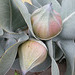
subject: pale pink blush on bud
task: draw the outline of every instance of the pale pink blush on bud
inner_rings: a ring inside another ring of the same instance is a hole
[[[23,74],[24,74],[30,70],[34,67],[40,64],[46,59],[47,53],[47,49],[45,45],[43,45],[45,44],[40,41],[35,40],[31,39],[32,40],[29,40],[22,44],[19,48],[19,56],[20,64]]]
[[[56,36],[61,32],[62,28],[62,20],[60,14],[58,13],[50,7],[49,3],[48,5],[45,6],[36,10],[32,13],[31,20],[33,31],[35,35],[39,38],[43,40],[48,40]]]
[[[51,36],[49,37],[52,37],[58,35],[62,29],[62,24],[61,26],[62,22],[61,18],[59,14],[58,14],[54,17],[55,19],[56,20],[53,19],[51,20],[49,24],[51,24],[49,26],[49,30],[51,31],[49,31]],[[54,34],[53,35],[53,33],[54,33]]]

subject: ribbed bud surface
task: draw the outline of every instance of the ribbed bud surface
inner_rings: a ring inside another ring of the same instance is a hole
[[[62,28],[62,22],[60,14],[58,13],[54,10],[53,10],[51,5],[49,4],[48,4],[44,6],[43,7],[36,10],[32,13],[31,20],[33,31],[36,36],[43,40],[47,40],[50,39],[60,33],[60,32]]]
[[[27,41],[20,46],[19,49],[19,55],[20,65],[23,72],[23,73],[27,73],[25,72],[28,71],[34,67],[40,64],[46,59],[47,53],[46,49],[47,49],[45,45],[43,43],[39,43],[38,41],[33,40],[29,40]]]

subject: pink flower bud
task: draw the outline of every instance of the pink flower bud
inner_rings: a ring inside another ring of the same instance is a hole
[[[19,48],[19,55],[20,65],[23,72],[23,74],[24,74],[31,69],[36,66],[40,64],[46,59],[47,53],[47,49],[45,45],[45,44],[42,43],[42,42],[31,39],[32,40],[29,40],[22,44]]]
[[[35,35],[39,38],[43,40],[47,40],[52,38],[53,37],[54,37],[59,34],[62,28],[62,20],[60,14],[58,13],[54,10],[52,8],[50,4],[49,4],[47,5],[46,5],[36,10],[32,13],[31,20],[33,31]]]

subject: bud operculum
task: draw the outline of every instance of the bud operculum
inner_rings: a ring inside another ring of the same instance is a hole
[[[33,31],[36,36],[43,40],[47,40],[50,39],[55,36],[61,31],[62,27],[62,22],[60,14],[58,13],[54,10],[53,9],[51,5],[49,4],[47,5],[46,5],[36,10],[32,13],[31,20]]]
[[[34,67],[40,64],[45,60],[47,55],[47,51],[45,50],[47,50],[46,46],[42,45],[44,44],[39,43],[39,41],[31,40],[29,40],[27,41],[20,46],[19,49],[19,55],[20,65],[23,72],[24,73],[25,73],[30,70]]]

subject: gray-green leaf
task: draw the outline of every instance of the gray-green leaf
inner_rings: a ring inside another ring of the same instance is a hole
[[[37,7],[40,8],[41,6],[38,2],[37,0],[31,0],[32,4]]]
[[[0,59],[0,75],[5,75],[9,69],[10,69],[14,62],[17,54],[18,48],[18,46],[24,42],[25,41],[29,39],[27,38],[24,39],[26,40],[20,41],[16,43],[6,50],[2,57]]]
[[[0,0],[0,26],[6,31],[10,33],[12,33],[12,32],[17,30],[15,29],[18,29],[20,27],[24,27],[26,24],[21,14],[13,1],[14,0]]]
[[[21,70],[20,66],[19,59],[15,59],[15,60],[11,68],[14,70],[19,70],[20,71]]]
[[[53,53],[53,47],[52,40],[50,40],[46,42],[49,52],[49,54],[51,58],[52,62],[51,65],[51,69],[52,75],[59,75],[60,73],[59,74],[59,69],[57,64],[53,56],[54,56]]]
[[[17,42],[14,38],[10,38],[12,39],[8,39],[5,46],[5,50],[6,50]]]
[[[57,43],[53,42],[53,52],[54,50],[53,54],[54,52],[54,57],[56,61],[60,59],[63,55],[63,53],[59,46],[58,45],[58,41]]]
[[[4,51],[4,50],[1,46],[0,44],[0,57],[3,55]]]
[[[29,13],[27,8],[21,0],[13,0],[20,11],[23,17],[27,24],[29,28],[29,29],[34,37],[35,37],[35,36],[32,29],[31,23],[31,19],[29,18],[31,18],[30,13]]]
[[[63,20],[69,16],[69,15],[75,11],[75,0],[63,0],[62,3],[62,7],[61,12],[62,18]]]
[[[45,70],[49,68],[51,64],[51,58],[48,56],[50,55],[48,55],[45,61],[41,64],[35,67],[30,71],[33,72],[40,72]]]
[[[56,0],[61,4],[62,4],[62,0]]]
[[[30,4],[26,2],[25,3],[25,4],[30,14],[32,14],[37,8],[38,10],[38,7],[34,7],[36,6]]]
[[[0,27],[0,36],[4,35],[3,34],[3,31]]]
[[[75,34],[74,36],[75,30],[75,12],[73,12],[73,13],[69,15],[66,19],[63,20],[63,28],[60,34],[59,33],[60,38],[69,39],[75,39]]]
[[[62,48],[63,53],[64,52],[67,62],[67,70],[65,75],[75,75],[75,44],[74,40],[62,40],[61,39],[60,44]]]

